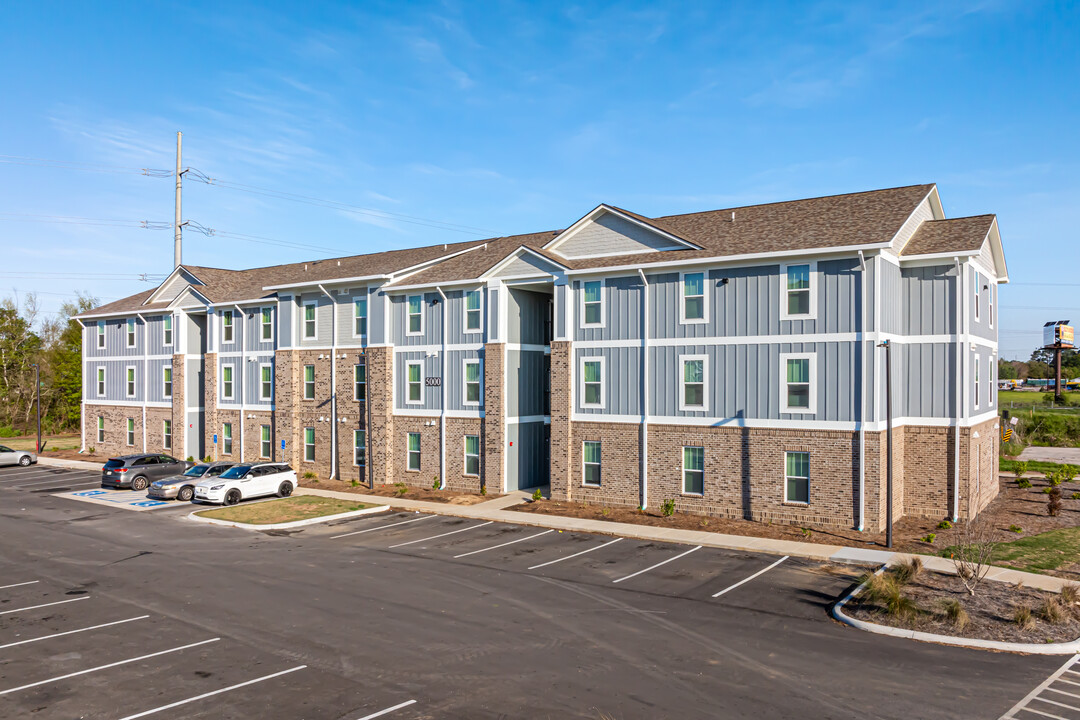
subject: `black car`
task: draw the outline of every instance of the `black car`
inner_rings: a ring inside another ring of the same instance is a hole
[[[196,463],[178,460],[165,454],[136,454],[109,459],[103,467],[101,483],[102,487],[129,488],[139,491],[144,490],[155,480],[181,473]]]

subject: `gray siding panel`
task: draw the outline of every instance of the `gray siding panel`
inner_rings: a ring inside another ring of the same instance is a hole
[[[333,309],[329,298],[321,292],[315,293],[304,293],[300,298],[297,309],[297,335],[300,347],[329,347],[331,343],[333,323],[332,318]],[[316,303],[316,337],[312,339],[304,339],[304,306],[309,303]]]
[[[975,336],[996,341],[998,323],[996,302],[994,313],[994,327],[990,327],[990,314],[989,307],[991,295],[996,289],[996,281],[990,276],[973,265],[968,269],[970,281],[967,290],[971,295],[970,332]],[[979,316],[976,320],[974,306],[977,301]],[[976,288],[978,293],[978,299],[975,300]]]
[[[894,416],[899,417],[924,417],[947,418],[953,416],[955,404],[955,385],[954,378],[956,347],[955,343],[921,343],[893,346],[893,382]]]
[[[443,379],[447,392],[447,409],[453,411],[460,411],[464,410],[475,411],[483,409],[484,395],[483,350],[447,351],[447,375]],[[465,360],[481,359],[480,386],[480,405],[464,405],[464,366]],[[441,388],[430,388],[437,392]]]
[[[389,296],[377,288],[369,288],[368,303],[368,344],[383,343],[388,342],[388,330],[385,326],[385,306],[389,301]]]
[[[137,357],[142,355],[144,338],[143,334],[144,328],[141,322],[136,317],[136,346],[130,349],[126,344],[126,318],[110,318],[104,320],[105,326],[106,346],[104,350],[98,350],[97,345],[97,330],[96,321],[89,321],[89,341],[86,354],[87,358],[100,357]]]
[[[573,281],[573,292],[575,327],[574,340],[599,341],[640,338],[641,314],[641,294],[642,286],[639,276],[606,277],[603,289],[603,327],[583,327],[584,313],[583,305],[584,295],[583,281]]]
[[[220,403],[238,406],[241,402],[241,393],[244,389],[245,375],[246,368],[244,358],[238,355],[219,355],[218,359],[217,380],[218,385],[216,392]],[[226,365],[230,365],[234,368],[233,375],[233,395],[232,399],[225,400],[223,393],[224,380],[223,369]]]
[[[480,331],[465,332],[465,290],[444,291],[447,297],[447,344],[481,343],[485,342],[486,308],[487,302],[485,288],[473,288],[480,292]],[[441,313],[441,306],[436,306],[436,310]]]
[[[271,393],[271,399],[266,401],[260,400],[261,366],[265,364],[271,366],[271,376],[273,380],[273,353],[256,355],[252,361],[245,361],[244,386],[244,402],[246,406],[257,407],[267,407],[273,403],[273,389]],[[236,402],[240,402],[238,397]]]
[[[410,409],[419,410],[438,410],[441,402],[441,387],[427,387],[425,379],[429,377],[439,377],[440,371],[440,362],[437,354],[428,357],[424,351],[418,352],[401,352],[395,353],[394,366],[394,394],[397,411],[401,414],[408,414]],[[407,381],[406,364],[409,360],[422,362],[421,391],[423,402],[418,404],[406,404]]]
[[[598,420],[605,414],[628,415],[640,415],[642,410],[641,405],[641,348],[615,347],[613,348],[576,348],[574,373],[577,383],[574,393],[576,412],[587,415],[596,415]],[[603,357],[605,361],[603,381],[605,397],[605,408],[586,408],[581,406],[584,393],[581,365],[583,357]]]
[[[488,326],[488,332],[489,338],[499,342],[506,342],[506,338],[500,335],[498,329],[500,320],[499,313],[499,300],[500,290],[496,289],[491,289],[488,293],[489,297],[487,307],[489,313]]]
[[[550,275],[560,271],[560,268],[549,262],[528,254],[525,254],[516,258],[498,271],[491,277],[502,278],[509,278],[523,276]]]
[[[146,322],[145,330],[147,334],[148,346],[148,354],[155,355],[172,354],[176,341],[176,335],[175,320],[174,318],[173,337],[173,345],[168,347],[164,345],[164,315],[158,315],[154,316],[145,316]]]
[[[903,325],[902,318],[903,312],[901,303],[896,302],[896,298],[901,298],[901,271],[899,267],[878,257],[874,262],[880,266],[880,277],[881,281],[880,296],[882,302],[880,312],[881,326],[881,332],[898,334],[903,331]]]
[[[507,342],[513,343],[543,345],[545,341],[545,329],[551,295],[515,289],[507,289],[508,295],[507,309],[508,335]]]
[[[997,394],[994,390],[993,376],[994,352],[988,348],[981,346],[976,346],[976,350],[968,354],[968,366],[965,370],[965,377],[969,388],[967,409],[968,415],[978,415],[997,410]],[[979,378],[979,394],[978,400],[976,404],[974,376],[976,363],[978,364]]]
[[[337,346],[342,347],[357,347],[362,345],[362,338],[355,336],[355,302],[359,299],[364,299],[367,295],[367,288],[349,288],[347,293],[339,294],[337,290],[332,291],[336,302],[338,315],[337,322]],[[367,309],[369,324],[370,322],[370,308]]]
[[[142,361],[138,359],[124,360],[100,360],[86,363],[85,385],[87,402],[92,403],[96,400],[104,400],[116,402],[143,402],[143,374]],[[135,396],[129,397],[126,393],[126,369],[130,366],[135,368]],[[97,370],[101,367],[105,367],[106,393],[104,397],[99,397],[97,393]]]
[[[906,335],[931,335],[954,334],[956,325],[955,282],[955,268],[950,265],[939,266],[906,268],[901,269],[901,303],[902,325],[900,332]],[[893,303],[885,303],[886,308]]]
[[[569,286],[565,285],[556,285],[554,290],[555,300],[555,336],[561,338],[566,338],[568,334],[566,328],[566,314],[564,309],[568,300],[573,295],[569,291]]]
[[[571,238],[556,248],[555,252],[569,258],[604,255],[616,255],[648,251],[686,249],[684,246],[667,238],[652,230],[610,213],[603,213],[592,222],[581,229]]]
[[[170,358],[167,360],[148,360],[149,372],[147,379],[147,399],[151,402],[165,402],[169,400],[164,396],[164,367],[172,367],[172,362]],[[179,388],[173,390],[175,394]],[[137,376],[139,372],[137,369]]]
[[[505,379],[506,385],[506,413],[508,417],[525,417],[545,414],[546,364],[546,354],[541,351],[526,351],[508,350],[506,354]]]
[[[248,352],[267,351],[272,352],[275,348],[277,333],[277,324],[276,320],[277,310],[273,304],[259,307],[244,307],[244,328],[243,332],[244,340],[243,348]],[[271,341],[262,341],[262,312],[265,308],[270,311],[271,327]]]
[[[423,332],[419,335],[406,335],[408,298],[414,294],[390,296],[391,304],[391,319],[393,343],[397,346],[426,345],[441,344],[442,303],[433,304],[434,300],[439,299],[438,294],[433,292],[419,293],[422,298],[421,307]]]
[[[281,298],[277,308],[277,324],[275,330],[275,337],[279,348],[288,348],[292,347],[292,343],[294,323],[296,315],[296,298],[291,297]]]

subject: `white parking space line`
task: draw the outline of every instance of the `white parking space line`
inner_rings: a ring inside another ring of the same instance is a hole
[[[211,639],[145,655],[100,666],[56,677],[1,691],[0,696],[39,686],[61,681],[67,679],[131,663],[196,647],[219,641],[220,637]]]
[[[9,481],[14,484],[27,479],[36,479],[41,477],[50,476],[59,477],[73,474],[68,472],[42,471],[31,471],[33,472],[23,473],[17,476],[10,477],[4,477],[3,481],[7,482]]]
[[[137,617],[106,623],[89,627],[54,634],[0,645],[0,650],[22,645],[50,639],[99,629],[149,618],[149,614]]]
[[[405,702],[404,702],[358,719],[359,720],[369,720],[386,715],[390,713],[416,703],[416,700],[410,700]]]
[[[785,556],[761,570],[715,594],[711,597],[716,598],[721,596],[732,590],[733,590],[765,573],[789,559],[789,556]]]
[[[34,581],[30,581],[18,583],[2,586],[0,586],[0,590],[17,587],[29,585],[38,583],[40,581],[36,580]]]
[[[64,483],[68,482],[68,479],[64,477],[57,477],[52,479],[27,483],[21,483],[10,486],[8,486],[14,489],[20,489],[45,485]]]
[[[531,570],[540,568],[578,557],[585,554],[598,550],[621,541],[625,538],[620,537],[605,543],[571,555],[529,567],[528,569]]]
[[[612,581],[614,583],[619,583],[650,571],[690,554],[702,548],[703,547],[699,545],[687,551],[649,567],[631,574]]]
[[[0,612],[0,615],[12,614],[47,607],[90,599],[89,595],[85,596],[59,601],[17,609],[4,611]]]
[[[421,517],[391,524],[348,533],[331,537],[330,539],[337,539],[375,531],[397,526],[435,518],[435,514]]]
[[[1049,717],[1059,717],[1027,706],[1032,700],[1037,699],[1040,694],[1061,677],[1064,673],[1079,674],[1070,669],[1080,658],[1080,653],[1069,659],[1057,670],[1003,715],[999,720],[1010,720],[1015,717],[1017,712],[1022,710]]]
[[[1057,693],[1075,698],[1080,699],[1080,695],[1073,692],[1068,692],[1050,687],[1047,688],[1048,691]]]
[[[251,680],[189,698],[122,718],[121,720],[133,720],[174,708],[220,694],[292,673],[307,668],[305,664],[290,669]]]
[[[480,524],[430,537],[398,544],[390,546],[391,549],[428,541],[464,532],[488,525],[492,524],[495,521],[488,521]]]
[[[1069,720],[1071,719],[1057,715],[1045,712],[1028,707],[1020,708],[1024,711],[1037,714],[1041,716],[1051,718],[1055,720]]]
[[[1080,707],[1059,702],[1040,696],[1033,699],[1042,702],[1043,702],[1071,710],[1080,712]]]
[[[454,556],[455,559],[477,554],[504,547],[528,540],[545,535],[555,531],[550,529],[534,535],[528,536],[494,546],[461,554]]]

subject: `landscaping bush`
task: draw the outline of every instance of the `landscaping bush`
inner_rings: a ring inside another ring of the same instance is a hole
[[[1017,481],[1017,483],[1019,488],[1024,489],[1028,489],[1032,488],[1032,484],[1029,480],[1025,479],[1021,479]]]
[[[400,497],[404,496],[408,492],[409,488],[404,482],[398,482],[394,484],[396,494]]]
[[[892,567],[889,571],[892,576],[899,585],[905,585],[919,576],[923,569],[923,563],[919,557],[914,556]]]
[[[440,483],[438,475],[433,476],[432,490],[439,490],[440,488]]]
[[[940,522],[937,526],[937,529],[942,529],[944,530],[953,528],[953,524],[950,520],[946,519]]]
[[[936,533],[928,533],[927,535],[922,537],[918,538],[920,541],[925,542],[929,544],[933,544],[936,539]]]
[[[942,606],[945,616],[957,631],[963,631],[970,621],[970,616],[958,599],[947,599],[942,601]]]
[[[1060,471],[1064,477],[1065,482],[1071,482],[1076,477],[1078,470],[1076,467],[1069,464],[1065,464]]]
[[[1074,606],[1080,598],[1080,586],[1070,583],[1063,586],[1060,591],[1060,599],[1066,606]]]
[[[305,471],[302,476],[303,479],[312,479],[316,478],[316,473],[312,471]]]
[[[1061,501],[1062,497],[1062,493],[1060,488],[1055,486],[1050,489],[1049,498],[1047,505],[1047,512],[1049,516],[1056,516],[1060,514],[1062,505]]]
[[[1020,526],[1013,524],[1008,527],[1009,531],[1019,534],[1020,534],[1024,531],[1023,530]]]
[[[1013,466],[1013,470],[1018,482],[1024,475],[1028,469],[1028,465],[1027,461],[1016,461]]]
[[[11,426],[0,426],[0,437],[5,438],[17,437],[20,434]]]
[[[1057,624],[1065,620],[1066,613],[1065,609],[1059,597],[1054,595],[1044,595],[1043,600],[1038,611],[1039,616],[1045,621],[1051,624]]]
[[[670,517],[674,514],[675,510],[675,503],[674,499],[669,498],[664,500],[661,504],[661,512],[664,517]]]
[[[1013,620],[1015,624],[1023,630],[1029,630],[1033,628],[1035,623],[1031,608],[1025,605],[1017,605],[1014,609]]]
[[[543,498],[542,492],[540,488],[536,488],[532,495],[532,500],[537,501]]]

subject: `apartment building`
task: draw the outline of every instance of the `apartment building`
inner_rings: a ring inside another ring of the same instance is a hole
[[[326,478],[498,492],[550,484],[552,497],[616,506],[655,506],[671,498],[679,509],[722,516],[880,530],[885,520],[886,442],[884,341],[891,343],[895,515],[964,518],[978,513],[997,493],[997,285],[1009,279],[995,216],[946,219],[935,184],[653,218],[603,204],[562,230],[239,271],[183,265],[157,288],[84,313],[84,444],[111,453],[164,450],[180,456],[282,460]]]

